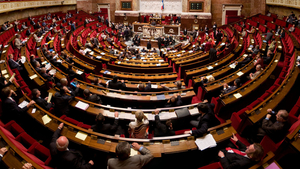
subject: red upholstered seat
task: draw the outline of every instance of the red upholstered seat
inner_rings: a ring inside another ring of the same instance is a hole
[[[20,134],[14,139],[17,141],[21,143],[24,147],[28,149],[35,143],[36,143],[38,142],[29,135],[25,132],[24,132]]]
[[[25,132],[23,128],[18,125],[13,119],[12,121],[11,121],[6,124],[5,124],[4,128],[11,132],[14,137],[16,137],[20,134],[24,132]]]
[[[32,154],[36,157],[41,161],[43,162],[43,165],[48,165],[50,163],[51,159],[50,150],[47,148],[38,143],[28,149],[28,153]],[[34,161],[39,161],[37,160],[35,159]],[[41,162],[37,162],[39,163]]]

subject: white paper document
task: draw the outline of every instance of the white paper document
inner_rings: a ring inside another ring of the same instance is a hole
[[[77,138],[83,141],[85,140],[88,135],[85,133],[80,131],[74,136]]]
[[[214,68],[212,66],[208,66],[207,69],[210,70]]]
[[[42,118],[42,122],[43,120],[44,125],[48,124],[52,119],[46,114],[46,116],[45,114]]]
[[[89,107],[89,104],[79,101],[78,102],[75,106],[75,107],[80,109],[85,110]]]
[[[132,148],[131,147],[130,156],[133,156],[138,155],[138,151],[137,151]]]
[[[240,71],[237,73],[238,76],[242,76],[244,73]]]
[[[199,112],[197,108],[193,108],[195,109],[191,109],[189,110],[190,114],[191,115],[195,115],[199,114]]]
[[[36,75],[38,74],[35,74],[31,76],[30,77],[31,80],[39,76]]]
[[[207,134],[207,135],[200,138],[197,138],[195,142],[198,147],[198,149],[202,151],[203,150],[208,149],[206,148],[211,148],[217,146],[217,145],[215,140],[211,134]]]
[[[158,87],[158,85],[152,85],[151,83],[151,88],[153,88],[157,89]]]
[[[148,118],[149,121],[154,121],[155,117],[155,115],[148,113],[143,114]]]
[[[232,95],[234,95],[234,98],[235,96],[237,100],[239,98],[243,96],[239,93],[237,93]]]
[[[21,109],[28,105],[28,102],[24,100],[23,102],[18,105]]]

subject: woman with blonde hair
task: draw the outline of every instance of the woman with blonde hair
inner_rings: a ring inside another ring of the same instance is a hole
[[[143,111],[139,110],[135,113],[136,120],[134,122],[130,122],[129,125],[129,133],[132,139],[133,138],[146,138],[148,134],[147,131],[149,123],[148,119],[147,118],[144,114]]]

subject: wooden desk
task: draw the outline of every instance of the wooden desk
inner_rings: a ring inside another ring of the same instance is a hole
[[[151,48],[158,48],[158,41],[156,40],[150,40],[151,46]],[[148,47],[147,46],[147,44],[149,40],[147,39],[141,39],[140,42],[140,46]]]
[[[178,25],[164,25],[164,33],[167,34],[176,35],[180,35],[180,31],[182,31],[180,29],[181,25],[180,24]]]
[[[149,25],[149,23],[142,23],[134,22],[133,25],[133,32],[143,32],[143,26]]]

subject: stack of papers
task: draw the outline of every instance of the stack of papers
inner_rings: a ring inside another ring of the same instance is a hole
[[[236,99],[240,98],[241,97],[243,96],[239,93],[235,93],[237,94],[233,94]]]
[[[214,68],[212,66],[208,66],[207,69],[210,70]]]
[[[235,63],[234,63],[229,66],[229,67],[233,69],[235,69],[236,65]]]
[[[36,75],[38,74],[35,74],[31,76],[30,77],[31,80],[39,76]]]
[[[155,115],[148,113],[143,114],[148,118],[149,121],[154,121],[155,117]]]
[[[78,102],[75,106],[75,107],[80,109],[85,110],[89,107],[89,104],[79,101]]]
[[[88,135],[87,134],[80,131],[74,136],[77,138],[83,141],[85,140]]]
[[[208,149],[206,148],[211,148],[217,146],[217,145],[215,140],[211,134],[207,134],[206,136],[196,139],[196,141],[195,142],[198,147],[198,149],[202,151],[203,150]]]
[[[244,73],[240,71],[237,73],[238,76],[242,76]]]
[[[199,112],[197,108],[193,108],[195,109],[190,109],[189,111],[191,115],[195,115],[200,113]]]

